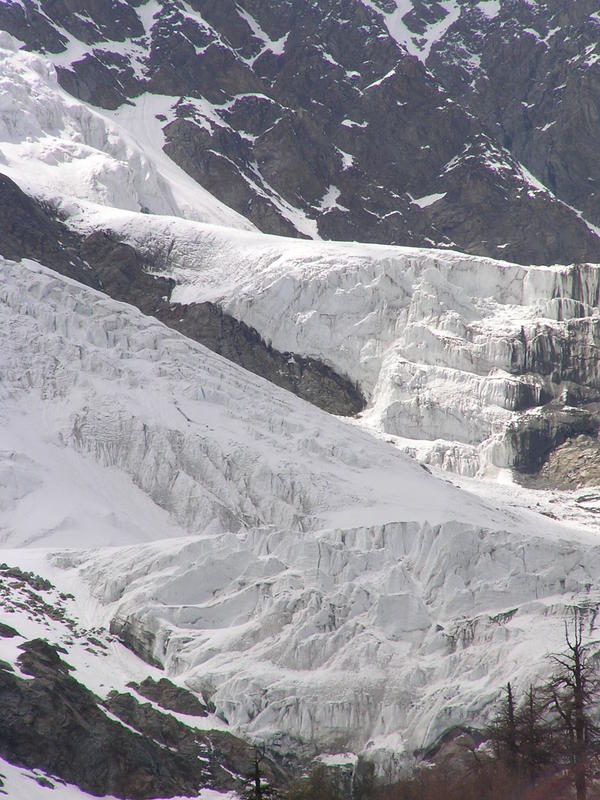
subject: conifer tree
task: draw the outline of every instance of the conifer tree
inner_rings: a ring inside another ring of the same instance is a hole
[[[592,711],[597,706],[600,693],[600,682],[593,666],[589,649],[584,643],[583,626],[584,622],[581,609],[575,608],[571,625],[565,623],[565,634],[566,652],[552,654],[551,657],[557,666],[557,671],[549,686],[553,709],[556,714],[557,731],[563,741],[567,762],[572,774],[577,800],[587,800],[591,770],[594,760],[600,752],[600,730],[593,720]]]
[[[519,752],[514,699],[511,683],[509,682],[506,687],[506,693],[498,714],[488,729],[488,737],[492,743],[496,758],[504,762],[510,770],[516,771],[518,767]]]
[[[252,774],[245,780],[242,795],[246,800],[278,800],[280,795],[278,791],[264,781],[261,765],[265,757],[265,750],[255,747]]]
[[[342,794],[339,788],[326,766],[322,764],[317,764],[312,769],[308,777],[294,781],[289,788],[288,800],[342,800]]]
[[[553,762],[553,746],[555,742],[551,725],[547,719],[548,701],[543,692],[531,685],[517,711],[515,723],[516,727],[520,762],[521,767],[530,784],[534,785],[540,776]]]

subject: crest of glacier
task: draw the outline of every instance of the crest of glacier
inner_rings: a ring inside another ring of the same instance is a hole
[[[0,513],[2,547],[44,546],[71,585],[88,586],[87,612],[163,665],[166,672],[207,695],[231,727],[284,748],[299,742],[322,752],[364,752],[388,770],[455,724],[484,720],[499,689],[509,678],[520,688],[548,669],[544,654],[560,647],[565,609],[575,602],[597,609],[600,554],[596,533],[479,498],[430,473],[395,447],[357,426],[335,418],[252,375],[140,313],[34,263],[0,261]],[[441,316],[441,298],[451,298],[471,326],[495,318],[465,298],[496,277],[498,297],[515,309],[515,325],[522,325],[523,298],[536,302],[544,287],[568,279],[555,270],[522,282],[512,266],[482,266],[480,278],[468,269],[468,260],[455,259],[452,289],[436,255],[403,254],[408,273],[404,278],[385,249],[359,269],[351,247],[295,250],[297,273],[282,261],[277,241],[268,240],[255,275],[244,274],[245,262],[231,256],[226,267],[233,288],[226,303],[259,316],[277,295],[308,317],[304,328],[272,319],[273,338],[320,336],[350,369],[355,354],[361,379],[375,391],[384,380],[386,358],[401,363],[395,342],[403,330],[391,326],[394,315],[409,329],[416,302],[407,287],[420,281],[419,307]],[[501,346],[491,334],[469,353],[458,348],[454,366],[442,368],[436,329],[422,325],[420,342],[430,345],[431,370],[458,369],[465,359],[490,357]],[[343,348],[342,330],[357,325],[358,307],[373,295],[373,315]],[[374,327],[390,332],[380,352],[363,353]],[[189,280],[181,290],[199,293],[198,266],[185,266]],[[336,256],[349,271],[321,271],[322,258]],[[224,249],[222,231],[205,228],[204,240]],[[398,299],[393,309],[374,307],[383,292]],[[203,287],[210,287],[211,262],[205,248]],[[238,254],[245,234],[235,234],[229,248]],[[313,324],[304,294],[313,286]],[[405,341],[419,347],[415,330]],[[157,217],[156,239],[164,235]]]

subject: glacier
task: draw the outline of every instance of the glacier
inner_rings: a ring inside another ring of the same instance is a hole
[[[376,761],[382,774],[391,775],[452,725],[485,720],[501,687],[509,679],[520,688],[548,670],[545,654],[561,646],[563,616],[574,602],[589,608],[590,637],[599,600],[600,549],[596,532],[466,492],[367,431],[331,416],[239,368],[152,319],[35,263],[0,261],[0,331],[4,344],[0,362],[0,495],[3,549],[25,547],[40,555],[57,586],[78,596],[95,625],[105,626],[186,685],[210,698],[229,726],[282,751],[362,753]]]
[[[0,168],[30,194],[50,204],[73,229],[84,234],[102,230],[137,249],[157,273],[176,279],[172,303],[212,302],[252,327],[278,350],[319,359],[361,386],[369,405],[354,421],[336,419],[236,367],[156,321],[32,262],[0,261],[0,540],[4,557],[31,566],[74,595],[90,626],[109,628],[139,654],[214,703],[220,716],[211,721],[263,742],[282,753],[358,753],[375,761],[381,774],[390,777],[453,725],[485,723],[502,686],[510,679],[518,692],[549,671],[546,653],[562,648],[563,619],[575,603],[586,609],[587,637],[595,638],[600,557],[596,524],[600,495],[593,492],[534,492],[513,483],[538,434],[546,451],[576,431],[597,431],[600,268],[596,265],[529,267],[454,252],[347,243],[300,241],[258,234],[252,224],[207,193],[162,152],[163,130],[180,98],[145,94],[114,112],[99,110],[68,95],[57,83],[53,66],[80,56],[77,41],[53,58],[20,50],[21,43],[0,31]],[[407,39],[397,12],[385,16],[397,39],[423,58],[439,30],[428,30],[424,48]],[[11,792],[28,796],[29,779],[2,763]],[[111,681],[106,668],[93,690],[106,693]],[[143,5],[146,30],[157,4]],[[480,2],[479,8],[493,16],[496,2]],[[335,203],[334,184],[322,200]],[[458,6],[445,2],[451,21]]]
[[[425,463],[469,477],[509,477],[513,468],[533,469],[540,464],[530,461],[528,431],[541,435],[540,459],[570,432],[593,431],[598,427],[593,411],[578,412],[574,407],[599,401],[600,373],[595,355],[600,332],[600,267],[592,264],[532,268],[455,252],[348,243],[297,241],[158,216],[151,218],[125,211],[101,209],[91,215],[73,215],[70,225],[87,232],[102,226],[146,255],[157,269],[177,280],[170,300],[177,303],[215,302],[234,317],[250,325],[277,349],[317,358],[360,385],[369,405],[356,421]]]

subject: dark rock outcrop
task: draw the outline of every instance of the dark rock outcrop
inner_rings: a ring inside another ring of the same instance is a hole
[[[201,702],[195,695],[165,678],[155,681],[149,677],[139,684],[133,683],[128,685],[140,695],[158,704],[164,709],[193,716],[206,717],[209,712],[209,708]]]
[[[597,156],[597,141],[600,122],[600,67],[597,50],[600,22],[597,16],[598,4],[592,0],[551,0],[538,4],[503,0],[495,15],[484,15],[474,4],[463,3],[460,17],[431,51],[427,65],[458,102],[478,116],[498,142],[504,145],[557,197],[582,212],[585,218],[596,224],[600,221],[600,201],[598,193],[600,166]]]
[[[10,662],[0,661],[0,758],[33,772],[27,776],[51,789],[60,781],[71,783],[94,795],[134,798],[197,796],[202,787],[239,792],[253,764],[254,746],[223,730],[199,730],[154,707],[160,703],[176,712],[204,716],[213,712],[192,693],[164,678],[156,681],[149,677],[136,686],[138,697],[144,692],[153,699],[154,706],[129,694],[112,692],[103,700],[81,682],[99,665],[93,659],[110,660],[109,644],[115,641],[103,628],[84,629],[79,618],[74,615],[73,596],[59,592],[52,583],[36,574],[0,563],[0,612],[9,616],[15,614],[41,631],[51,626],[53,635],[61,644],[51,644],[41,637],[26,641],[20,632],[2,622],[0,635],[22,640]],[[279,765],[266,755],[263,761],[263,775],[275,786],[287,784],[291,770],[298,770],[298,764]],[[85,665],[75,679],[70,662],[74,647],[87,653],[92,663]]]
[[[118,797],[142,798],[183,794],[193,795],[210,780],[204,763],[163,747],[148,737],[138,735],[107,716],[94,695],[85,687],[69,675],[69,666],[62,659],[56,649],[43,640],[33,640],[22,645],[23,655],[18,659],[21,670],[32,677],[28,681],[6,671],[0,671],[0,752],[8,761],[32,768],[39,768],[96,795],[112,794]]]
[[[0,622],[0,638],[13,638],[19,636],[18,631],[11,626]]]
[[[112,692],[106,700],[106,707],[115,715],[150,739],[173,751],[186,755],[190,761],[201,759],[204,763],[202,770],[208,785],[221,790],[229,790],[233,785],[240,789],[240,783],[232,779],[232,773],[242,779],[251,774],[255,755],[254,746],[226,732],[220,731],[199,731],[185,725],[170,715],[159,712],[148,703],[141,703],[131,694]],[[270,759],[266,758],[261,764],[264,778],[271,784],[280,785],[286,780],[285,773]],[[209,778],[205,777],[208,770]]]
[[[198,731],[155,709],[148,703],[140,704],[132,695],[113,693],[103,702],[69,674],[72,669],[62,657],[67,651],[37,638],[23,643],[18,661],[20,670],[32,678],[26,680],[15,674],[10,666],[0,663],[0,754],[9,762],[48,773],[98,796],[108,794],[121,798],[142,798],[196,795],[203,786],[227,791],[240,790],[243,778],[250,774],[254,755],[254,746],[223,731]],[[268,758],[263,761],[265,778],[275,784],[286,783],[286,774]],[[172,685],[166,695],[180,703],[183,691]],[[124,726],[114,718],[123,719]]]
[[[597,414],[585,408],[555,407],[551,402],[534,414],[524,415],[508,429],[507,436],[516,455],[514,467],[517,472],[528,474],[537,472],[555,449],[571,438],[583,435],[594,436],[597,432],[599,423]]]
[[[100,285],[92,270],[84,262],[79,253],[80,247],[79,238],[69,230],[49,207],[25,194],[10,178],[0,173],[0,254],[8,259],[18,261],[25,258],[39,261],[48,267],[99,290]]]
[[[536,472],[519,475],[519,482],[529,487],[537,489],[555,489],[569,491],[589,486],[600,487],[600,441],[597,434],[582,433],[571,437],[565,441],[548,454],[544,462]],[[577,500],[584,508],[587,500],[598,501],[597,492],[589,497],[578,497]]]

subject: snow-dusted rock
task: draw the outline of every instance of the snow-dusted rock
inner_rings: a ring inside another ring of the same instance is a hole
[[[503,0],[444,0],[434,5],[417,0],[295,0],[275,4],[270,0],[225,0],[211,5],[181,0],[151,0],[72,6],[39,0],[5,0],[0,5],[0,25],[52,72],[56,67],[59,84],[76,99],[110,111],[101,115],[116,121],[133,166],[142,175],[149,160],[176,187],[175,198],[188,216],[244,226],[239,216],[214,205],[215,196],[265,232],[321,238],[449,247],[524,263],[600,259],[597,203],[594,191],[597,130],[596,18],[593,0],[557,0],[551,8]],[[108,160],[96,153],[61,171],[61,184],[79,185],[84,194],[113,195],[121,204],[144,187],[129,187],[123,154]],[[162,186],[160,201],[149,194],[125,208],[170,206]],[[48,152],[33,148],[19,166],[29,175],[38,155],[42,164]],[[69,159],[73,130],[66,130],[63,151],[53,143],[50,156]],[[179,165],[213,196],[200,195],[171,163]],[[77,168],[98,179],[98,187],[89,187]],[[30,112],[31,105],[16,99],[18,107]],[[35,97],[39,87],[24,81]]]

